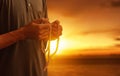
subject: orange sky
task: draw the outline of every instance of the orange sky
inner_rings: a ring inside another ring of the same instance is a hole
[[[120,41],[119,42],[120,32],[120,0],[47,0],[48,8],[48,12],[50,20],[52,21],[56,19],[60,20],[64,30],[63,31],[63,35],[61,38],[60,45],[59,54],[69,54],[90,53],[97,53],[93,50],[82,51],[82,49],[100,49],[97,51],[98,54],[99,52],[106,53],[118,53],[119,51],[120,45],[119,47]],[[110,51],[110,49],[113,49],[113,51]],[[107,49],[105,50],[102,49]],[[77,50],[75,51],[72,50]],[[71,50],[73,51],[70,51]]]

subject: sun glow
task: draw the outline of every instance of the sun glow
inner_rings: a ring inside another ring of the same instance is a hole
[[[56,54],[58,54],[56,55],[60,54],[63,49],[65,49],[65,40],[64,42],[61,38],[58,45],[58,49]],[[50,54],[53,54],[54,53],[56,48],[57,48],[57,40],[53,40],[55,41],[51,41],[50,50]]]
[[[117,24],[113,22],[108,19],[109,17],[106,16],[105,18],[107,19],[105,23],[104,21],[105,21],[103,17],[101,19],[101,15],[99,12],[97,16],[92,15],[93,20],[92,18],[91,20],[91,14],[93,13],[85,13],[84,15],[84,13],[80,15],[73,17],[75,18],[71,17],[68,17],[58,13],[52,12],[48,13],[50,14],[49,17],[51,22],[55,20],[56,20],[57,17],[59,21],[60,19],[60,25],[62,25],[63,29],[63,34],[60,39],[58,50],[56,54],[58,55],[62,55],[67,54],[67,55],[76,54],[76,53],[78,54],[85,53],[86,55],[86,51],[82,51],[80,50],[89,49],[95,49],[97,48],[99,52],[100,50],[98,49],[104,49],[106,48],[113,49],[113,48],[115,45],[116,44],[114,38],[113,40],[115,34],[113,33],[116,33],[116,30],[110,30],[113,26],[111,25]],[[56,42],[58,41],[54,40],[56,41],[51,41],[51,54],[53,54],[56,48]],[[96,22],[94,22],[94,19],[96,19]],[[107,52],[109,53],[110,52],[106,50],[106,52]],[[99,30],[97,31],[93,32],[95,31],[93,30]],[[116,52],[118,51],[114,51],[112,52]],[[87,51],[88,52],[92,50]],[[100,15],[100,19],[99,17]],[[96,53],[95,51],[94,53]],[[96,18],[97,17],[99,18]],[[107,31],[104,31],[105,30]]]

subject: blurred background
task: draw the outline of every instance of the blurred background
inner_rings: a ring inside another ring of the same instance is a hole
[[[47,0],[48,14],[51,22],[57,19],[60,20],[61,24],[63,27],[63,34],[60,38],[60,40],[59,49],[57,53],[52,59],[49,65],[48,72],[49,72],[49,76],[67,76],[65,75],[72,76],[120,76],[120,0]],[[52,53],[54,52],[56,41],[52,41],[51,49]]]

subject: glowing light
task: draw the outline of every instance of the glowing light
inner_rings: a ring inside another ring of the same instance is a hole
[[[89,52],[94,53],[92,52],[97,53],[99,52],[95,52],[97,51],[93,49],[98,47],[98,51],[100,51],[99,49],[112,48],[109,46],[113,46],[115,44],[114,41],[111,36],[114,36],[111,34],[110,36],[110,34],[112,31],[112,29],[110,32],[106,33],[102,32],[101,33],[97,32],[99,33],[93,33],[95,32],[91,33],[90,29],[91,30],[98,29],[99,26],[96,27],[96,25],[99,25],[97,24],[102,25],[104,26],[100,26],[100,29],[99,30],[103,29],[104,31],[104,28],[108,27],[109,24],[111,26],[115,24],[113,21],[109,21],[108,16],[107,18],[107,14],[105,18],[108,19],[105,21],[107,22],[103,22],[106,20],[102,19],[103,18],[105,17],[102,17],[100,13],[99,12],[97,16],[92,15],[91,14],[93,13],[87,13],[83,14],[83,16],[81,15],[77,17],[81,17],[79,18],[75,17],[77,18],[72,18],[68,17],[67,19],[67,17],[57,13],[51,12],[49,16],[51,22],[55,20],[57,18],[59,18],[60,22],[60,23],[63,27],[63,34],[60,40],[59,46],[58,50],[57,55],[69,54],[69,55],[73,54],[84,53],[86,54],[88,51],[89,54]],[[51,54],[54,53],[56,46],[56,42],[58,41],[51,41]],[[83,32],[86,31],[90,32],[89,34],[82,34],[82,32]],[[90,16],[90,17],[92,16],[93,18],[92,20],[85,16]],[[93,50],[88,50],[86,51],[82,49],[84,49],[91,49]],[[108,53],[111,51],[106,50],[107,53],[108,51]],[[94,18],[96,21],[98,22],[94,22]],[[114,51],[112,52],[116,52],[118,51]],[[109,28],[110,30],[111,28],[111,27]],[[98,16],[98,21],[97,19]],[[94,50],[93,52],[91,51]],[[114,32],[114,29],[113,31]]]
[[[65,47],[65,40],[64,42],[61,38],[59,42],[58,50],[56,54],[60,54],[63,49],[65,49],[66,45]],[[53,40],[55,41],[51,41],[51,45],[50,48],[51,52],[49,53],[53,54],[55,51],[57,44],[57,40]]]

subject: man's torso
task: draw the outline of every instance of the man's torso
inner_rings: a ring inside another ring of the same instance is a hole
[[[26,40],[20,41],[8,47],[1,50],[0,51],[0,75],[3,76],[46,76],[46,71],[43,71],[43,70],[45,66],[45,59],[44,55],[41,50],[41,42],[37,40],[32,40],[28,39]],[[35,19],[42,18],[47,16],[46,11],[46,7],[43,1],[44,0],[0,0],[0,34],[3,34],[13,30],[15,30],[21,27]]]

